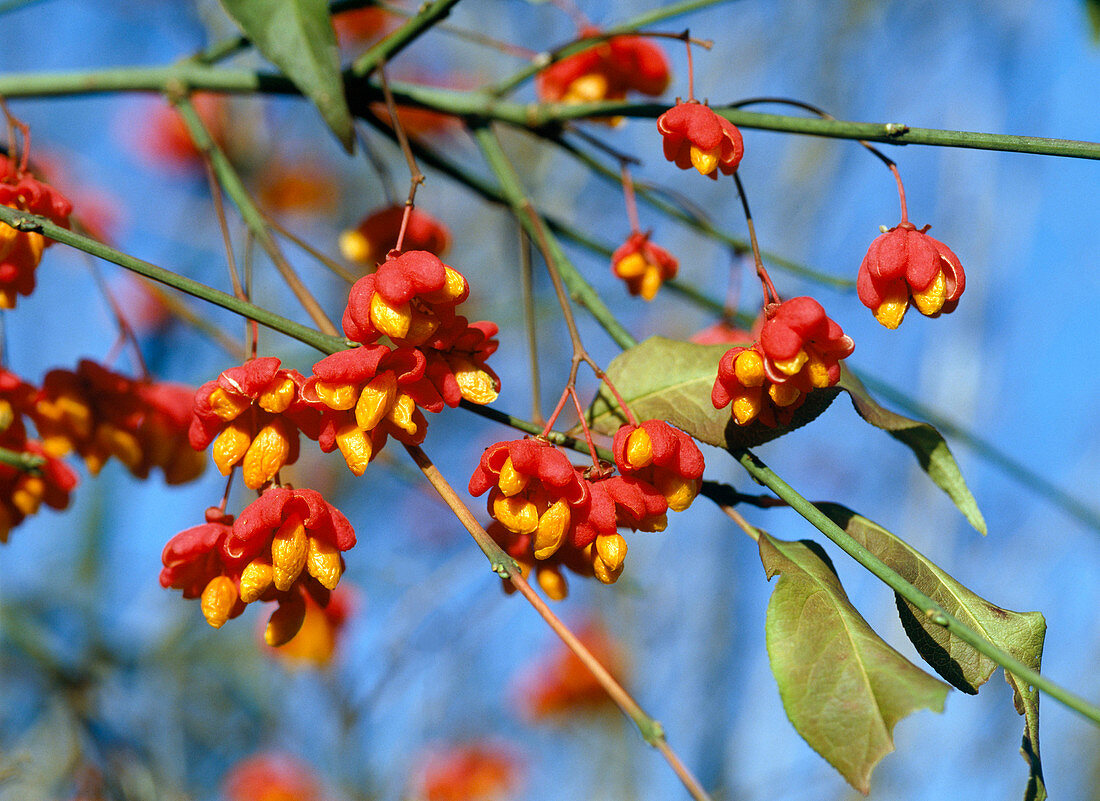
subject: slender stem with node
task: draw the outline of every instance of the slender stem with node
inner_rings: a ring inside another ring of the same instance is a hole
[[[525,579],[518,565],[491,537],[420,446],[404,445],[407,451],[417,466],[470,534],[489,560],[495,573],[510,581],[592,674],[620,709],[636,725],[646,742],[661,752],[694,799],[698,801],[707,801],[710,797],[668,744],[662,725],[646,713],[623,687],[553,612]]]

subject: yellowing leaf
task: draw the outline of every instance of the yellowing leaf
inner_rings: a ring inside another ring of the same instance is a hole
[[[1040,669],[1046,626],[1043,616],[1040,612],[1019,613],[1006,610],[978,596],[898,537],[875,523],[840,505],[823,503],[818,508],[891,568],[961,622],[1036,671]],[[963,692],[974,694],[990,677],[997,666],[995,662],[926,617],[902,598],[896,595],[898,608],[905,631],[923,658],[942,677]],[[1013,688],[1016,710],[1026,718],[1022,754],[1029,767],[1029,778],[1024,801],[1040,801],[1046,797],[1040,760],[1038,723],[1039,692],[1007,672],[1006,679]]]
[[[826,555],[816,543],[780,541],[762,532],[759,540],[760,556],[768,578],[780,576],[766,613],[766,640],[770,663],[786,713],[799,734],[858,791],[868,793],[871,773],[879,761],[894,749],[892,731],[898,720],[921,708],[942,712],[949,687],[925,673],[877,636],[848,599]]]

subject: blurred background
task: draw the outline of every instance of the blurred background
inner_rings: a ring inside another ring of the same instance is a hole
[[[283,799],[474,798],[482,785],[504,798],[687,798],[670,769],[616,710],[592,697],[550,631],[522,599],[505,596],[483,557],[398,447],[391,446],[360,479],[307,443],[285,479],[322,491],[355,525],[360,543],[347,557],[345,618],[335,630],[333,655],[321,664],[261,645],[266,610],[253,609],[215,632],[194,603],[159,587],[160,549],[220,500],[225,482],[214,469],[182,488],[133,478],[114,460],[94,479],[84,471],[68,512],[44,511],[17,528],[0,552],[0,798],[242,799],[251,774],[286,776]],[[979,536],[900,444],[862,422],[843,396],[815,423],[756,451],[805,497],[842,503],[890,528],[978,593],[1009,610],[1041,610],[1049,623],[1042,671],[1088,699],[1098,699],[1100,519],[1095,312],[1100,167],[1093,161],[908,145],[887,149],[905,179],[910,219],[957,252],[969,278],[958,311],[934,321],[914,315],[895,333],[880,327],[851,291],[772,270],[781,295],[814,294],[857,344],[850,363],[1007,453],[1087,506],[1073,513],[953,437],[947,437],[990,527]],[[1100,55],[1080,0],[942,2],[737,0],[656,26],[715,40],[712,51],[695,53],[696,94],[716,105],[758,95],[799,98],[846,120],[1090,140],[1100,139]],[[613,588],[575,578],[556,612],[596,642],[715,798],[826,799],[856,795],[788,724],[766,659],[763,624],[770,592],[754,544],[704,498],[660,534],[631,534],[626,574]],[[10,101],[10,109],[32,128],[32,153],[90,228],[123,251],[229,291],[226,258],[204,173],[158,97],[133,94]],[[364,126],[367,148],[348,158],[308,104],[300,99],[231,97],[208,114],[259,202],[286,228],[338,259],[338,234],[407,189],[407,172],[396,148]],[[878,227],[899,221],[893,178],[856,143],[746,130],[742,176],[763,248],[837,278],[852,279]],[[11,73],[168,64],[234,32],[215,2],[0,1],[0,71]],[[874,772],[872,798],[1021,797],[1027,770],[1017,751],[1024,724],[999,673],[974,698],[951,692],[944,715],[920,711],[897,725],[896,750]],[[471,280],[467,316],[499,323],[501,347],[490,362],[504,380],[497,408],[529,418],[531,397],[514,220],[431,169],[416,205],[445,222],[454,238],[446,259]],[[48,369],[109,358],[119,332],[85,256],[57,245],[45,253],[36,293],[3,316],[6,366],[36,385]],[[538,138],[505,129],[504,142],[536,204],[615,248],[630,233],[621,192]],[[196,329],[118,267],[98,266],[137,330],[146,362],[158,378],[198,385],[238,362],[208,332]],[[436,29],[391,64],[391,78],[466,89],[506,76],[525,63],[513,53]],[[680,279],[751,312],[759,300],[750,262],[643,205],[640,224],[680,259]],[[746,228],[732,185],[681,173],[663,159],[652,121],[586,128],[604,142],[643,159],[634,178],[672,188],[739,237]],[[1044,699],[1041,732],[1047,789],[1058,799],[1097,799],[1098,730],[1076,714]],[[689,337],[718,320],[666,288],[650,305],[628,295],[604,258],[570,246],[569,254],[635,336]],[[547,2],[463,0],[447,23],[539,52],[576,36],[570,16]],[[780,538],[823,541],[853,602],[885,640],[919,663],[898,622],[891,593],[789,510],[748,510],[749,520]],[[434,417],[424,446],[461,490],[484,447],[517,434],[458,409]],[[568,374],[569,342],[545,274],[536,279],[544,414]],[[348,286],[290,243],[284,249],[334,319],[340,317]],[[458,126],[428,119],[422,132],[432,147],[485,176],[476,148]],[[308,323],[266,259],[256,257],[255,301]],[[307,374],[318,354],[275,333],[261,332],[260,350]],[[757,491],[727,454],[707,447],[707,477]],[[184,301],[239,346],[245,328],[232,313]],[[649,4],[581,4],[595,24],[615,24]],[[583,341],[604,365],[619,351],[581,312]],[[344,57],[353,58],[398,18],[359,33],[343,32]],[[686,57],[678,44],[666,47],[675,74],[667,98],[686,95]],[[240,252],[244,228],[230,210],[233,240]],[[137,375],[125,349],[111,366]],[[259,66],[247,53],[232,64]]]

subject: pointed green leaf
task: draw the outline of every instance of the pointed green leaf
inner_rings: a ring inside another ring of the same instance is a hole
[[[345,95],[336,40],[326,0],[220,0],[223,7],[245,35],[262,54],[285,74],[317,107],[326,123],[350,153],[354,142],[353,123]]]
[[[716,378],[719,359],[733,345],[704,345],[654,336],[618,355],[608,366],[607,375],[638,419],[664,419],[701,441],[729,449],[752,447],[774,439],[806,424],[821,414],[838,394],[836,389],[818,390],[809,394],[789,425],[771,428],[756,422],[740,427],[733,421],[729,408],[717,409],[711,404],[711,391]],[[587,413],[589,424],[600,432],[611,436],[626,421],[611,392],[603,384]]]
[[[770,661],[786,713],[799,734],[855,788],[867,794],[872,770],[884,756],[894,750],[892,731],[898,720],[921,708],[942,712],[949,687],[925,673],[878,637],[848,599],[825,553],[811,541],[790,542],[776,539],[762,532],[759,540],[760,556],[768,578],[780,575],[766,613],[766,641]]]
[[[959,468],[942,435],[930,424],[913,420],[889,411],[879,405],[853,373],[842,366],[842,375],[838,386],[848,392],[858,414],[870,424],[885,431],[911,449],[918,460],[922,468],[935,484],[945,491],[974,528],[984,535],[988,532],[986,524],[979,508],[963,477]]]
[[[961,622],[1036,671],[1040,669],[1046,626],[1042,613],[1037,612],[1018,613],[1006,610],[985,600],[961,584],[924,556],[886,529],[840,505],[820,502],[818,508],[891,568]],[[961,691],[973,694],[988,680],[997,666],[995,662],[926,617],[900,596],[895,596],[905,631],[923,658],[945,679]],[[1016,710],[1026,717],[1022,753],[1031,770],[1025,801],[1041,801],[1046,795],[1041,769],[1038,733],[1038,691],[1007,672],[1006,677],[1013,688]]]

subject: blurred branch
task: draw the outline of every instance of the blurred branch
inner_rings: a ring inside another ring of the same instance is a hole
[[[330,336],[196,281],[121,252],[109,246],[61,227],[46,218],[0,205],[0,221],[18,230],[41,233],[48,238],[106,260],[151,279],[248,318],[326,353],[332,353],[353,345],[342,337]]]
[[[0,448],[0,464],[12,467],[23,472],[39,476],[41,467],[45,461],[44,457],[29,453],[13,451],[6,448]]]
[[[452,8],[457,4],[458,0],[434,0],[434,2],[423,4],[417,14],[360,56],[346,73],[349,77],[364,78],[385,62],[391,60],[399,53],[432,27],[437,22],[448,16]]]
[[[526,196],[518,175],[504,152],[496,135],[487,124],[481,123],[472,131],[486,161],[500,182],[502,192],[518,221],[533,240],[545,233],[545,242],[556,267],[568,288],[572,299],[585,307],[618,345],[623,348],[628,348],[636,344],[636,340],[618,321],[592,288],[565,255],[555,237],[549,232],[540,232],[539,227],[527,211],[537,212]]]
[[[877,378],[860,371],[854,373],[868,388],[906,411],[931,424],[943,434],[951,436],[1028,489],[1052,502],[1068,514],[1096,531],[1100,531],[1100,511],[1084,502],[1058,486],[1045,476],[1032,469],[992,443],[982,438],[933,409],[915,400],[900,390]]]
[[[620,34],[631,33],[639,29],[666,20],[733,0],[684,0],[639,15],[627,21],[603,30],[597,35],[581,38],[549,52],[539,54],[532,64],[487,90],[495,96],[504,95],[531,79],[539,72],[554,63]]]
[[[187,95],[173,90],[169,99],[180,113],[194,144],[209,160],[218,183],[235,204],[249,230],[267,254],[287,285],[316,325],[325,334],[336,336],[339,332],[328,318],[318,301],[301,280],[284,256],[270,231],[262,214],[252,200],[239,176],[226,155],[213,140]]]

